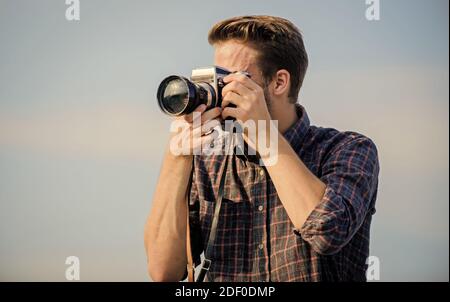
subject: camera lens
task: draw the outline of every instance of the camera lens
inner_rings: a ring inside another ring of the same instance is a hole
[[[178,115],[182,113],[188,105],[189,97],[189,88],[186,82],[181,77],[171,76],[162,81],[158,90],[158,102],[160,106],[163,111],[170,115]]]
[[[201,104],[205,104],[209,107],[215,104],[215,91],[213,87],[206,83],[195,83],[183,77],[177,76],[169,76],[163,80],[159,86],[157,94],[158,103],[162,111],[167,114],[173,116],[177,116],[190,113]]]

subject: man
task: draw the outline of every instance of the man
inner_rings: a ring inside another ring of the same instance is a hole
[[[227,169],[223,198],[216,238],[209,257],[213,264],[207,277],[208,281],[365,281],[366,260],[369,254],[369,239],[371,218],[375,211],[379,168],[376,147],[370,139],[360,134],[312,126],[304,108],[296,102],[307,69],[308,59],[300,32],[290,21],[281,18],[268,16],[247,16],[233,18],[217,23],[209,32],[209,41],[215,51],[214,64],[234,71],[247,71],[251,77],[236,72],[225,78],[222,107],[205,111],[203,104],[195,110],[201,113],[201,124],[230,117],[240,121],[278,121],[278,158],[273,165],[261,165],[250,157],[233,155]],[[219,182],[219,171],[226,157],[221,155],[186,155],[175,155],[168,151],[165,156],[145,231],[145,243],[147,251],[149,274],[154,281],[180,281],[186,276],[186,225],[187,207],[185,196],[193,162],[194,170],[190,195],[190,228],[193,253],[197,264],[208,239]],[[202,141],[207,141],[210,135],[204,126]],[[259,154],[263,163],[270,160],[269,156]],[[194,125],[192,114],[183,118]],[[249,145],[255,143],[244,137]]]

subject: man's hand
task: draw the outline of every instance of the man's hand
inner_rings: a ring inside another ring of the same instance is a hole
[[[252,120],[256,122],[259,120],[264,120],[269,121],[270,117],[265,98],[263,88],[261,87],[246,75],[238,73],[234,73],[225,77],[224,81],[226,84],[222,91],[222,98],[223,96],[222,106],[223,110],[222,115],[223,118],[229,117],[233,117],[245,123],[248,120]],[[227,107],[230,103],[236,105],[236,108],[231,107]]]
[[[206,105],[202,104],[195,109],[192,113],[175,118],[175,122],[181,122],[181,124],[177,124],[175,128],[181,129],[181,131],[176,132],[177,138],[173,137],[171,138],[176,140],[171,146],[171,151],[175,154],[187,155],[200,154],[202,149],[209,145],[215,138],[211,130],[220,124],[220,116],[222,112],[222,108],[216,107],[206,111]],[[179,144],[180,140],[188,143],[186,144],[182,144],[181,148],[185,147],[189,148],[180,150]]]
[[[222,91],[223,100],[222,103],[222,118],[232,117],[241,122],[253,121],[256,127],[253,137],[244,134],[243,137],[251,147],[258,151],[257,142],[258,132],[263,131],[266,135],[266,141],[270,140],[268,131],[271,121],[271,117],[266,102],[263,88],[247,76],[239,73],[234,73],[225,77],[224,81],[226,84]],[[258,124],[259,121],[264,121],[266,127],[259,129]],[[226,107],[233,103],[236,107]]]

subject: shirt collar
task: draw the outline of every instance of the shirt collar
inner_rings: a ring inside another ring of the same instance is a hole
[[[310,121],[306,111],[304,107],[300,104],[296,104],[296,109],[298,120],[283,134],[286,139],[295,151],[298,151],[309,129],[310,125]]]

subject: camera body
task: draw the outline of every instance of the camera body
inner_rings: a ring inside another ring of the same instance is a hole
[[[206,110],[216,107],[221,107],[222,101],[222,90],[225,85],[223,78],[231,73],[228,69],[216,66],[212,67],[193,69],[190,79],[180,76],[173,75],[165,78],[159,86],[157,94],[158,102],[160,109],[165,113],[171,116],[178,116],[190,113],[196,109],[199,105],[204,104],[208,107]],[[241,72],[248,76],[249,73]]]
[[[215,94],[215,98],[208,99],[207,108],[208,109],[221,106],[222,100],[222,88],[226,85],[223,81],[224,77],[231,73],[231,72],[224,68],[216,66],[211,67],[194,69],[193,68],[191,75],[191,81],[200,85],[205,83],[213,87]]]

